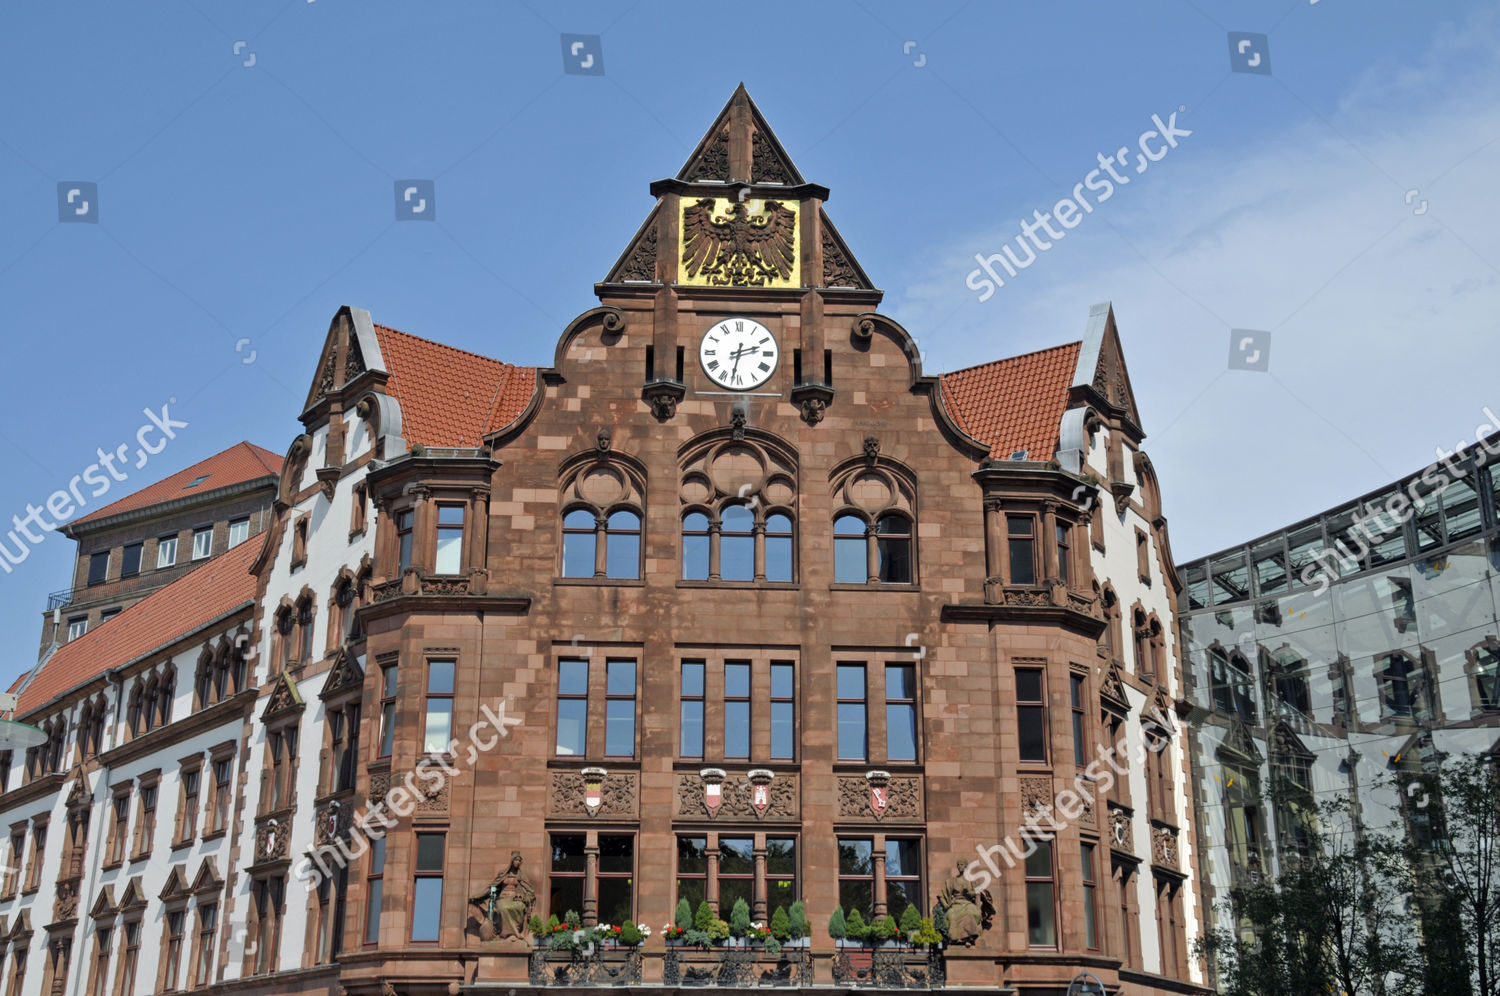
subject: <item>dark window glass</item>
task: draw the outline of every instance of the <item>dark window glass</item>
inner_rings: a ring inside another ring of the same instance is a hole
[[[678,863],[677,868],[677,899],[687,899],[693,911],[706,897],[707,853],[707,838],[679,836],[677,840]]]
[[[878,576],[881,581],[887,583],[912,583],[911,546],[911,528],[909,520],[897,514],[887,514],[880,517],[876,526],[877,541]]]
[[[599,922],[617,925],[634,920],[633,892],[634,853],[634,837],[626,835],[601,835],[599,839],[599,865],[597,879],[597,914]]]
[[[792,759],[795,755],[795,693],[794,668],[792,664],[772,663],[771,668],[771,758],[776,759]]]
[[[864,584],[868,578],[866,523],[855,515],[844,515],[836,519],[834,524],[835,542],[835,581],[839,583],[849,583]]]
[[[720,549],[720,579],[733,581],[748,581],[754,578],[754,514],[745,506],[727,506],[721,514]]]
[[[720,837],[720,856],[718,872],[719,896],[721,915],[725,915],[732,910],[736,900],[743,899],[748,906],[753,906],[754,863],[753,852],[753,840],[749,838],[734,838]]]
[[[137,543],[125,545],[123,553],[121,577],[129,577],[139,574],[142,555],[142,543]]]
[[[1036,669],[1021,669],[1016,671],[1017,697],[1017,719],[1019,742],[1019,756],[1022,761],[1043,762],[1047,761],[1045,717],[1042,672]]]
[[[1028,928],[1029,944],[1034,947],[1056,947],[1056,930],[1052,852],[1052,843],[1048,841],[1035,841],[1035,850],[1025,861]]]
[[[839,854],[839,902],[846,915],[857,908],[868,923],[872,914],[874,901],[873,880],[872,841],[868,839],[839,838],[838,842]]]
[[[766,855],[766,899],[767,909],[773,912],[778,906],[789,907],[797,898],[796,879],[797,875],[796,842],[794,838],[784,838],[768,837]]]
[[[709,520],[703,513],[693,512],[683,517],[683,556],[682,575],[685,580],[705,580],[709,577],[710,557],[710,543]]]
[[[442,907],[445,833],[423,833],[417,835],[416,874],[412,908],[412,925],[411,940],[418,942],[438,941]]]
[[[915,906],[919,914],[923,911],[921,845],[919,840],[907,838],[888,838],[886,842],[886,899],[889,915],[899,919],[907,906]]]
[[[548,913],[562,920],[570,910],[582,914],[584,907],[585,861],[585,836],[581,834],[552,834],[551,839],[551,865]]]
[[[1075,765],[1082,767],[1088,764],[1086,749],[1085,724],[1086,715],[1083,702],[1084,690],[1084,677],[1075,674],[1070,676],[1070,703],[1072,711],[1072,729]]]
[[[1059,574],[1059,578],[1065,585],[1070,581],[1070,536],[1069,527],[1059,524],[1056,528],[1056,544]]]
[[[1095,861],[1094,857],[1095,845],[1087,842],[1081,842],[1081,856],[1084,891],[1084,919],[1086,948],[1096,951],[1099,947],[1097,917]]]
[[[412,544],[412,531],[414,518],[412,510],[406,510],[397,513],[395,518],[398,538],[398,574],[405,571],[411,564]]]
[[[1035,585],[1037,576],[1035,558],[1034,517],[1025,515],[1012,515],[1007,517],[1008,548],[1010,563],[1010,583],[1014,585]]]
[[[108,569],[109,555],[108,551],[91,554],[90,559],[87,584],[92,585],[100,584],[105,581]]]
[[[577,509],[565,515],[563,527],[563,577],[593,577],[595,573],[596,524],[594,513],[584,509]]]

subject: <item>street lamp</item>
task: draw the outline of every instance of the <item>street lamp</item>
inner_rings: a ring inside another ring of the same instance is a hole
[[[1072,981],[1067,992],[1067,996],[1107,996],[1107,991],[1103,983],[1090,972],[1080,972]]]

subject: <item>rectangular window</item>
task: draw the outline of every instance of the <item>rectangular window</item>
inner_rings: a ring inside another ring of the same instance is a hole
[[[1019,744],[1019,759],[1024,762],[1046,763],[1047,759],[1046,715],[1043,673],[1042,669],[1025,668],[1016,670],[1017,725]]]
[[[1038,582],[1035,559],[1035,521],[1032,515],[1007,515],[1008,552],[1010,564],[1010,584],[1015,585],[1034,585]]]
[[[285,728],[272,731],[268,734],[268,756],[270,769],[267,773],[265,796],[268,810],[275,811],[292,806],[292,791],[294,787],[293,770],[297,753],[297,726],[290,726]]]
[[[445,833],[417,833],[416,838],[415,876],[412,909],[412,924],[411,939],[415,942],[435,942],[439,940],[442,908]]]
[[[230,520],[228,528],[228,548],[234,548],[249,539],[249,521],[248,517]]]
[[[120,967],[119,985],[116,991],[122,994],[134,994],[141,939],[141,925],[139,920],[132,920],[124,923],[122,928],[124,941]]]
[[[704,753],[704,696],[705,664],[701,661],[686,661],[681,664],[680,735],[680,756],[700,759]]]
[[[750,702],[751,682],[751,665],[747,662],[727,662],[724,666],[724,758],[747,759],[750,755],[751,727],[751,706]]]
[[[1029,842],[1036,848],[1025,860],[1026,893],[1028,924],[1028,939],[1031,947],[1057,947],[1052,850],[1052,842],[1048,840],[1034,840]]]
[[[180,967],[186,914],[184,910],[173,910],[166,912],[164,936],[164,953],[162,969],[163,990],[178,989],[177,982]]]
[[[256,882],[255,891],[258,928],[255,950],[255,969],[258,975],[276,970],[278,959],[282,911],[284,899],[284,880],[279,877]]]
[[[106,996],[109,990],[109,967],[111,952],[112,929],[107,926],[95,926],[95,951],[88,996]]]
[[[559,661],[558,680],[556,754],[560,756],[582,756],[586,753],[589,669],[589,661],[577,659],[563,659]]]
[[[585,858],[585,836],[581,834],[551,834],[550,889],[547,910],[548,914],[562,920],[570,910],[581,915],[584,909]]]
[[[703,836],[677,836],[677,900],[687,899],[691,909],[695,910],[706,897],[707,865],[707,838]]]
[[[754,842],[752,837],[719,836],[718,867],[719,907],[721,915],[732,910],[736,901],[742,899],[753,908],[753,888],[755,875]]]
[[[846,760],[865,760],[867,755],[866,676],[864,664],[838,664],[837,669],[837,698],[838,758]]]
[[[216,833],[227,829],[228,814],[232,773],[232,761],[228,757],[212,761],[214,780],[214,792],[211,802],[211,816],[209,832]]]
[[[397,576],[401,575],[411,566],[412,546],[412,539],[414,514],[411,509],[396,512],[395,519],[397,534],[398,551]]]
[[[340,710],[335,710],[330,716],[333,738],[331,787],[336,793],[354,788],[359,748],[360,705],[352,702],[347,704]]]
[[[126,544],[123,550],[121,573],[122,578],[135,576],[139,574],[141,564],[143,543]]]
[[[1151,579],[1149,551],[1149,541],[1147,535],[1137,528],[1136,533],[1138,568],[1139,579],[1144,582],[1149,583]]]
[[[205,559],[210,556],[212,547],[212,527],[206,527],[193,530],[192,559],[197,560]]]
[[[795,672],[792,663],[771,663],[771,699],[770,703],[771,743],[771,758],[779,760],[795,758]]]
[[[885,670],[887,761],[915,761],[917,740],[916,695],[915,666],[908,664],[887,664]]]
[[[196,955],[190,976],[189,987],[196,988],[207,986],[213,982],[215,954],[214,947],[217,925],[217,903],[200,903],[197,907],[198,934],[196,944]]]
[[[788,908],[798,899],[796,839],[789,837],[768,837],[766,843],[766,908],[774,913],[778,906]]]
[[[444,754],[448,752],[452,731],[456,662],[450,659],[428,661],[423,752],[430,754]]]
[[[611,659],[606,662],[606,709],[605,754],[612,757],[633,757],[635,752],[635,723],[636,661],[629,659]]]
[[[634,837],[630,835],[612,835],[600,834],[599,839],[599,853],[597,879],[597,914],[599,922],[617,925],[627,922],[634,922],[633,890],[634,874]]]
[[[378,758],[391,757],[393,748],[396,714],[397,680],[397,669],[394,663],[381,668],[382,681],[381,720]]]
[[[175,566],[176,560],[177,536],[169,536],[158,539],[156,568],[160,569]]]
[[[0,898],[9,899],[14,897],[17,891],[24,856],[26,835],[24,829],[12,831],[10,839],[9,859],[8,866],[3,870],[4,880],[3,892],[0,892]]]
[[[839,884],[839,903],[847,915],[857,908],[868,923],[872,914],[874,902],[874,869],[872,840],[865,838],[838,838],[839,862],[838,868]]]
[[[1095,844],[1088,842],[1081,842],[1082,875],[1084,898],[1084,919],[1085,945],[1088,950],[1099,950],[1096,892],[1097,882],[1095,864]]]
[[[194,766],[181,771],[179,782],[180,790],[175,843],[193,841],[197,831],[197,811],[200,799],[200,784],[201,772],[194,761]]]
[[[351,537],[365,532],[366,526],[368,499],[368,485],[362,481],[354,486],[352,491],[350,533]]]
[[[435,572],[441,574],[457,574],[463,571],[462,561],[465,509],[460,505],[438,505],[437,541],[435,567]]]
[[[158,790],[158,786],[154,783],[140,786],[140,803],[139,824],[137,830],[136,855],[141,855],[152,851],[155,831]]]
[[[1070,702],[1072,713],[1072,729],[1074,760],[1076,766],[1086,767],[1088,763],[1086,744],[1086,713],[1084,707],[1084,676],[1073,673],[1070,677]]]
[[[90,557],[87,584],[91,586],[104,583],[107,576],[109,560],[109,551],[94,552]]]
[[[13,956],[12,971],[8,996],[22,996],[28,951],[25,947],[15,946],[13,950]]]
[[[36,890],[40,884],[47,838],[48,826],[46,822],[42,822],[33,824],[32,833],[32,845],[30,859],[28,864],[25,891],[30,892]]]
[[[131,795],[130,790],[115,795],[112,800],[112,820],[106,855],[106,864],[113,865],[123,862],[126,853],[128,834],[129,815]]]
[[[899,920],[907,906],[914,906],[920,915],[923,911],[923,901],[921,840],[913,838],[888,838],[886,842],[885,899],[888,914]]]
[[[379,942],[380,921],[383,893],[383,881],[386,839],[382,837],[371,842],[370,856],[367,876],[364,943],[368,945],[375,945]]]
[[[1056,524],[1056,549],[1058,565],[1058,576],[1065,586],[1070,581],[1070,527],[1062,524]]]
[[[67,632],[67,641],[70,642],[85,634],[88,629],[88,620],[87,616],[69,617]]]

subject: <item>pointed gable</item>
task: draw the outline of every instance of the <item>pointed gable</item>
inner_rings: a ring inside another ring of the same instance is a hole
[[[1226,753],[1231,756],[1226,759],[1259,766],[1262,755],[1249,731],[1242,722],[1236,721],[1231,722],[1220,745],[1218,752],[1220,759],[1224,761]]]
[[[189,894],[187,883],[181,865],[172,868],[158,898],[164,903],[187,898]]]
[[[96,919],[107,919],[113,917],[118,910],[112,895],[112,889],[111,885],[105,885],[101,889],[90,909],[90,917]]]
[[[1072,378],[1072,388],[1075,395],[1084,395],[1125,419],[1139,431],[1141,422],[1125,363],[1111,303],[1104,302],[1092,306],[1088,325]]]
[[[324,398],[342,391],[366,372],[386,373],[385,362],[370,314],[367,310],[344,305],[333,316],[316,369],[317,373],[304,403],[304,414],[315,408]]]
[[[1271,748],[1274,754],[1283,757],[1291,757],[1308,761],[1316,760],[1314,752],[1305,745],[1286,721],[1282,720],[1277,722],[1270,735]]]
[[[121,896],[117,909],[121,913],[125,913],[146,908],[148,903],[143,891],[140,876],[131,878]]]
[[[686,182],[748,182],[795,186],[805,182],[741,82],[676,176]]]
[[[1128,713],[1129,709],[1129,704],[1119,668],[1116,664],[1111,663],[1105,670],[1100,686],[1099,693],[1104,704],[1115,712]]]
[[[199,897],[218,892],[223,888],[224,882],[217,869],[214,857],[210,855],[204,858],[194,878],[190,888],[191,893]]]
[[[326,701],[343,693],[360,689],[363,685],[365,675],[358,662],[345,648],[340,648],[319,694],[319,698]]]
[[[275,680],[267,698],[266,705],[261,716],[262,723],[290,713],[303,711],[305,704],[295,683],[286,672],[282,672]]]

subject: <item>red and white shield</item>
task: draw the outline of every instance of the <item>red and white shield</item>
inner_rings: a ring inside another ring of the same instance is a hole
[[[764,784],[754,784],[752,787],[752,803],[755,809],[759,811],[763,811],[769,806],[769,786]]]
[[[587,806],[592,809],[597,807],[601,804],[602,798],[601,783],[587,783],[586,787],[584,800]]]
[[[872,810],[877,813],[883,812],[887,805],[887,788],[884,786],[878,786],[872,785],[870,789],[870,802]]]
[[[721,785],[716,782],[705,783],[704,790],[704,800],[705,804],[709,810],[715,810],[720,805],[721,799]]]

